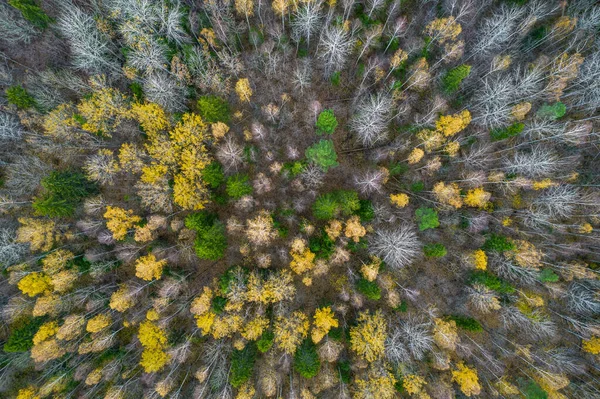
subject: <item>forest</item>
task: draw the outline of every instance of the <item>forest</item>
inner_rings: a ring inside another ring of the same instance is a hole
[[[0,0],[0,398],[13,399],[410,399],[600,399],[600,134],[600,3],[594,0]]]

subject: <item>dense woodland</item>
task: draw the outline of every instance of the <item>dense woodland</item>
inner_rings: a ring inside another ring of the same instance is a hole
[[[529,399],[600,398],[600,144],[597,131],[600,102],[600,5],[590,0],[0,0],[0,397],[9,399],[292,398],[420,399],[487,398]]]

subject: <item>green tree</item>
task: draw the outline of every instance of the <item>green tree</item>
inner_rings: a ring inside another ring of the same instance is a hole
[[[97,188],[96,184],[88,180],[82,173],[69,171],[54,171],[42,180],[41,184],[44,189],[43,193],[34,199],[32,206],[35,211],[38,215],[53,217],[65,217],[72,216],[77,206],[81,203],[82,199],[97,192]]]
[[[272,346],[274,342],[275,335],[274,335],[273,331],[269,330],[265,330],[267,331],[264,331],[261,337],[256,343],[258,350],[262,353],[266,353]]]
[[[227,183],[226,190],[228,196],[234,199],[238,199],[246,195],[252,194],[253,189],[250,183],[247,175],[238,174],[231,176],[227,179]]]
[[[202,179],[210,188],[215,189],[219,187],[223,183],[224,179],[223,169],[220,163],[214,161],[209,164],[201,171],[201,175]]]
[[[432,244],[428,244],[424,246],[423,250],[426,257],[433,257],[437,258],[445,256],[447,253],[447,251],[444,245],[439,243],[436,243]]]
[[[33,0],[9,0],[8,2],[11,6],[20,11],[24,19],[30,22],[35,26],[41,29],[45,29],[52,20],[37,3]]]
[[[209,96],[202,96],[198,101],[198,111],[203,120],[209,123],[222,122],[227,123],[230,119],[230,111],[228,102],[225,100],[210,94]]]
[[[248,344],[241,350],[234,350],[231,355],[230,382],[234,388],[238,388],[252,376],[257,353],[255,344]]]
[[[374,300],[379,300],[381,297],[381,290],[375,281],[369,281],[363,278],[360,278],[357,283],[357,290],[364,295],[369,299]]]
[[[318,197],[313,205],[313,212],[314,216],[318,219],[322,219],[326,220],[334,218],[336,214],[338,208],[338,204],[335,197],[332,193],[328,193]]]
[[[498,141],[506,139],[512,137],[516,136],[523,131],[525,125],[522,123],[515,123],[505,128],[490,129],[490,136],[492,141]]]
[[[34,318],[22,318],[11,325],[11,331],[9,336],[3,347],[4,351],[9,353],[16,352],[25,352],[29,350],[33,347],[33,338],[41,325],[45,322],[46,318],[44,317],[36,317]]]
[[[501,252],[513,250],[515,249],[515,245],[510,238],[492,233],[483,244],[482,249],[489,252]]]
[[[317,375],[320,369],[320,361],[316,349],[316,347],[312,340],[307,338],[303,341],[301,345],[297,347],[294,357],[294,367],[297,372],[305,378],[311,378]]]
[[[339,165],[337,161],[337,155],[335,151],[334,145],[332,140],[320,140],[319,142],[314,144],[306,150],[305,155],[308,160],[314,163],[326,172],[329,168],[334,167]]]
[[[213,261],[223,258],[227,243],[224,225],[219,221],[216,214],[203,211],[194,213],[187,216],[185,222],[186,227],[190,229],[195,230],[197,234],[195,242],[195,252],[200,259],[213,260]]]
[[[425,207],[421,207],[415,211],[417,222],[421,231],[432,228],[436,228],[440,225],[437,212],[432,208]]]
[[[545,104],[537,111],[537,116],[541,118],[545,118],[555,120],[560,118],[566,114],[566,105],[561,102],[557,102],[553,104]]]
[[[8,102],[15,105],[19,109],[27,109],[36,105],[35,100],[21,85],[15,85],[10,87],[5,90],[6,97]]]
[[[335,130],[338,124],[336,117],[331,109],[328,109],[321,112],[318,117],[316,124],[317,130],[318,135],[328,134],[332,134]]]
[[[443,77],[442,82],[444,89],[447,93],[452,93],[456,92],[459,88],[461,83],[465,78],[469,76],[471,69],[470,65],[463,64],[456,67],[448,71],[448,73]]]

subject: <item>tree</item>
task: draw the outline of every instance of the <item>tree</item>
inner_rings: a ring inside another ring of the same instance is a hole
[[[313,324],[314,326],[311,335],[312,340],[315,344],[320,342],[324,336],[328,334],[331,328],[338,328],[338,321],[335,317],[333,312],[330,306],[316,309],[313,319]]]
[[[351,49],[351,37],[343,27],[334,25],[330,25],[325,28],[320,37],[318,48],[320,49],[319,58],[323,60],[324,64],[324,72],[326,77],[329,77],[333,73],[342,69],[344,66]]]
[[[107,220],[107,228],[112,232],[114,240],[123,240],[126,236],[129,230],[130,230],[142,220],[139,216],[133,214],[133,210],[127,210],[117,207],[107,206],[103,217]]]
[[[208,96],[202,96],[198,101],[198,111],[203,120],[209,123],[213,123],[220,122],[228,123],[230,118],[230,113],[229,104],[224,100],[220,98],[215,96],[210,95]]]
[[[426,245],[423,247],[423,251],[426,257],[431,258],[437,258],[445,256],[447,253],[447,251],[444,245],[439,243],[434,243],[436,244],[430,244]]]
[[[385,348],[385,352],[388,359],[395,363],[404,363],[409,361],[411,356],[417,360],[422,360],[427,352],[431,350],[433,346],[432,326],[430,322],[426,322],[418,318],[411,317],[405,320],[400,320],[398,324],[394,326],[390,329],[390,333],[386,341]]]
[[[387,138],[387,131],[390,115],[392,108],[392,100],[388,95],[381,93],[377,93],[376,95],[372,95],[360,102],[353,117],[350,121],[349,127],[357,134],[359,140],[364,146],[369,147]]]
[[[302,311],[296,311],[287,316],[278,316],[275,321],[274,330],[275,338],[274,340],[278,347],[286,353],[291,354],[295,352],[297,347],[307,336],[309,328],[309,323],[308,318]]]
[[[463,80],[469,76],[471,69],[470,65],[463,64],[456,67],[448,71],[446,75],[443,77],[442,82],[444,89],[447,93],[451,93],[456,92],[459,88]]]
[[[339,165],[337,161],[337,155],[335,151],[334,145],[332,140],[321,140],[308,148],[307,147],[305,154],[307,159],[321,168],[323,171],[327,172],[331,167],[335,167]]]
[[[157,280],[161,278],[162,273],[163,269],[167,262],[166,260],[157,261],[155,255],[151,254],[146,256],[141,257],[137,260],[135,265],[136,269],[136,277],[140,278],[147,281]]]
[[[382,357],[385,349],[385,341],[387,334],[387,323],[380,310],[372,314],[368,311],[362,311],[357,318],[357,326],[350,328],[350,347],[360,357],[369,362],[373,362]]]
[[[23,18],[30,22],[35,26],[43,30],[53,21],[44,11],[34,0],[9,0],[8,3],[10,5],[21,12],[23,16]]]
[[[440,224],[438,220],[438,215],[436,209],[425,207],[419,207],[415,212],[416,219],[419,226],[419,230],[423,231],[427,229],[439,227]]]
[[[246,195],[250,195],[253,191],[252,185],[249,183],[247,175],[238,174],[231,176],[227,179],[227,185],[226,189],[228,196],[234,199],[239,199]]]
[[[335,130],[338,124],[336,117],[331,109],[326,109],[319,114],[316,124],[317,130],[317,134],[320,135],[327,134],[331,135]]]
[[[236,83],[235,90],[239,98],[241,103],[246,103],[250,102],[250,97],[252,96],[253,92],[250,86],[249,80],[246,78],[241,78],[243,79],[239,79]]]
[[[401,225],[398,229],[386,230],[382,229],[375,232],[374,236],[369,240],[369,248],[372,253],[382,259],[386,264],[395,269],[399,269],[408,265],[420,252],[420,247],[418,239],[412,228],[407,225]]]
[[[29,218],[18,218],[21,225],[17,231],[17,236],[15,241],[18,243],[29,243],[32,251],[49,251],[63,236],[58,229],[55,222],[48,220]]]
[[[457,365],[457,369],[452,371],[452,379],[459,384],[461,390],[466,396],[470,397],[474,395],[478,395],[481,391],[476,370],[464,365],[462,362]]]
[[[33,272],[28,274],[19,281],[18,286],[22,293],[26,294],[30,297],[34,297],[40,294],[51,291],[52,287],[50,277],[43,273],[37,272]]]
[[[252,344],[247,344],[242,350],[233,350],[231,357],[231,375],[230,382],[233,387],[238,388],[247,381],[249,380],[252,375],[255,361],[256,359],[256,347]]]
[[[300,346],[297,347],[294,357],[294,368],[299,374],[305,378],[312,378],[316,376],[320,369],[320,361],[317,353],[315,344],[309,339],[305,339]]]
[[[14,105],[19,109],[27,109],[35,106],[36,104],[35,100],[23,87],[19,85],[15,85],[10,87],[5,90],[5,94],[8,102]]]
[[[52,171],[50,175],[41,180],[41,184],[45,191],[41,196],[35,198],[32,206],[38,215],[54,217],[63,217],[72,216],[76,208],[84,198],[97,192],[97,187],[82,174],[78,172],[61,171]]]

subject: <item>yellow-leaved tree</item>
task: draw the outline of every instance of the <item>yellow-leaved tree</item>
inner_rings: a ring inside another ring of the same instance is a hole
[[[280,349],[289,354],[293,354],[298,346],[307,336],[309,328],[308,316],[304,313],[300,311],[296,311],[291,314],[286,316],[278,316],[275,321],[274,328],[274,332],[275,336],[274,341]]]
[[[107,227],[113,234],[113,238],[116,240],[123,240],[126,236],[129,230],[131,229],[142,220],[141,217],[134,215],[132,210],[126,210],[118,207],[108,206],[107,207],[103,217],[107,220]]]
[[[18,286],[22,293],[27,295],[30,297],[34,297],[38,295],[51,290],[52,288],[51,281],[50,277],[43,273],[39,272],[32,272],[24,277],[19,281]]]
[[[338,321],[335,316],[330,306],[325,307],[316,309],[313,319],[313,328],[311,332],[311,337],[314,343],[318,343],[322,340],[324,336],[328,334],[331,328],[338,328]]]
[[[461,390],[466,396],[470,397],[474,395],[478,395],[481,390],[479,383],[476,369],[468,367],[461,362],[457,365],[457,369],[452,371],[452,381],[457,382]]]
[[[382,357],[384,353],[385,345],[385,341],[387,334],[387,323],[381,311],[379,310],[372,314],[368,311],[364,311],[360,313],[357,319],[358,324],[350,329],[350,347],[360,357],[369,362],[373,362]]]
[[[250,86],[249,80],[246,78],[241,78],[243,79],[239,79],[236,83],[235,90],[241,102],[247,103],[250,102],[250,97],[252,96],[253,92]]]
[[[167,340],[166,333],[153,322],[146,320],[141,323],[138,332],[138,338],[144,349],[141,359],[140,364],[147,373],[160,371],[165,366],[169,360],[169,355],[163,350],[166,348]]]
[[[136,277],[140,278],[144,280],[149,281],[155,279],[157,280],[161,278],[163,269],[167,262],[166,260],[157,260],[154,254],[151,254],[138,258],[135,265],[136,269]]]

